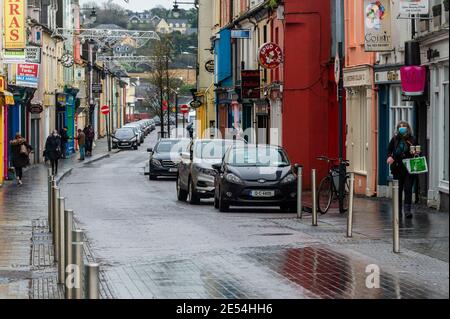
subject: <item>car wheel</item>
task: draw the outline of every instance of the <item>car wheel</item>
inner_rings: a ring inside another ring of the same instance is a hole
[[[179,201],[186,201],[187,199],[187,192],[181,188],[181,184],[180,177],[178,176],[176,185],[177,189],[177,197]]]
[[[229,206],[231,206],[227,203],[225,201],[222,197],[221,193],[218,194],[220,194],[219,197],[220,195],[219,202],[219,211],[222,212],[228,212],[229,210]]]
[[[196,193],[195,194],[195,189],[191,178],[189,179],[188,188],[188,201],[189,203],[195,205],[193,204],[197,204],[201,201],[200,200]]]

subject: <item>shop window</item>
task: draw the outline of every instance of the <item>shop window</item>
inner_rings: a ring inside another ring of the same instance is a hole
[[[414,117],[414,113],[413,102],[408,102],[402,101],[402,90],[400,85],[392,85],[390,88],[390,139],[394,136],[396,129],[397,124],[401,121],[405,121],[409,123],[414,133],[414,122],[413,124]]]

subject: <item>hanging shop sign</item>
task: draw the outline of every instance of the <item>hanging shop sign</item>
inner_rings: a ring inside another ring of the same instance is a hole
[[[43,112],[43,106],[39,104],[31,104],[29,107],[29,112],[32,114],[39,114]]]
[[[260,71],[258,70],[243,70],[241,73],[242,99],[258,99],[261,97],[260,94]]]
[[[199,100],[193,100],[190,104],[191,108],[196,109],[202,106],[204,104]]]
[[[274,43],[264,43],[260,48],[258,52],[258,57],[259,63],[263,68],[270,69],[274,69],[280,66],[280,65],[283,61],[283,54],[282,50],[279,45],[278,45]]]
[[[6,88],[5,79],[3,76],[0,76],[0,92],[4,92]]]
[[[36,88],[38,87],[39,77],[39,64],[18,64],[17,66],[16,83],[17,86],[21,86],[25,87]]]
[[[4,49],[25,49],[26,45],[26,0],[4,0],[4,27],[3,25],[4,32]]]
[[[56,111],[59,112],[65,112],[66,110],[67,101],[66,94],[61,93],[57,93],[56,96]]]
[[[400,14],[405,15],[427,15],[429,12],[429,0],[400,0]]]
[[[39,47],[32,47],[28,46],[25,50],[25,62],[27,63],[40,64],[41,62],[41,48]]]
[[[420,96],[424,94],[426,83],[426,68],[422,66],[406,66],[401,68],[400,73],[401,71],[401,75],[402,91],[405,96]]]
[[[214,60],[210,60],[205,63],[205,67],[206,71],[210,73],[214,73],[215,71],[215,64]]]
[[[26,63],[26,54],[24,49],[21,49],[17,50],[4,50],[3,56],[4,58],[3,60],[5,64],[13,64]]]
[[[391,11],[390,0],[366,0],[364,1],[365,39],[365,52],[379,52],[392,51],[393,49],[391,30]]]

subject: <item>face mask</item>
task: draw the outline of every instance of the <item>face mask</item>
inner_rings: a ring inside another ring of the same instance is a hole
[[[405,127],[401,127],[400,129],[399,127],[399,131],[400,135],[406,135],[408,131],[409,130]]]

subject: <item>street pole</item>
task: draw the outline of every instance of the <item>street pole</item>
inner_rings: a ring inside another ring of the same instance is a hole
[[[93,113],[91,112],[91,108],[92,108],[94,104],[93,97],[93,49],[93,45],[91,41],[89,41],[88,46],[89,54],[88,52],[89,58],[88,56],[89,62],[89,110],[88,123],[92,125],[92,121],[91,117]]]
[[[169,54],[170,56],[169,50],[169,46],[167,41],[166,44],[166,75],[167,95],[167,101],[168,105],[167,116],[168,120],[167,122],[168,138],[170,138],[170,92],[171,88],[170,88],[169,69]]]
[[[177,133],[175,134],[178,134],[178,92],[176,92],[175,99],[175,125],[176,131]]]
[[[341,66],[339,74],[338,96],[339,102],[339,138],[339,199],[339,210],[341,214],[345,212],[344,205],[345,180],[347,167],[343,157],[344,149],[344,141],[343,143],[344,135],[344,129],[343,120],[344,116],[343,111],[343,93],[344,89],[343,84],[343,71]],[[340,65],[343,66],[343,58],[342,60],[343,52],[343,43],[339,41],[338,46],[338,53],[340,61]]]

